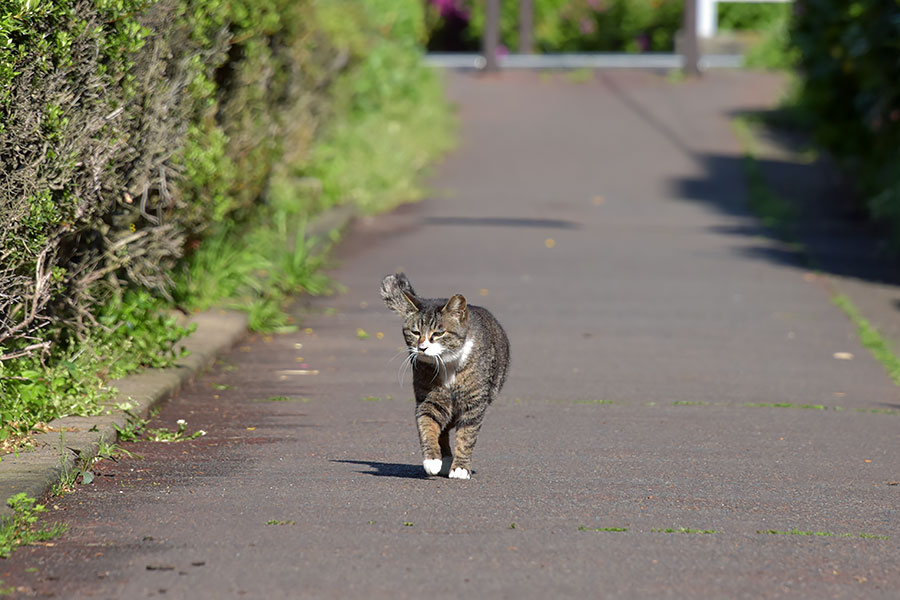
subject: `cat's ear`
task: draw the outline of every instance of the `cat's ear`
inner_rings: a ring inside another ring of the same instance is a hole
[[[420,299],[413,294],[409,293],[405,291],[400,292],[407,303],[406,309],[405,313],[414,312],[419,312],[422,308],[422,303]]]
[[[465,323],[468,321],[468,313],[466,300],[462,295],[456,294],[449,299],[441,311],[444,314],[454,315],[460,322]]]
[[[421,301],[415,293],[408,279],[404,273],[398,273],[386,276],[382,282],[381,295],[387,307],[403,316],[419,311],[422,307]]]

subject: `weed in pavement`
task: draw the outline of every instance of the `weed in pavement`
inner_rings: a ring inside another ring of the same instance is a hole
[[[202,430],[198,430],[190,434],[186,434],[187,423],[183,418],[176,421],[177,429],[173,431],[167,428],[155,428],[146,430],[147,440],[155,442],[163,442],[167,443],[193,440],[206,435],[206,431]]]
[[[368,402],[379,402],[383,400],[390,401],[394,398],[390,395],[386,395],[385,397],[373,396],[365,396],[361,397],[361,401]]]
[[[116,461],[119,455],[133,456],[130,452],[115,444],[110,444],[102,436],[98,443],[96,453],[87,455],[76,451],[76,458],[72,467],[68,466],[66,459],[66,451],[64,435],[61,431],[59,448],[60,458],[59,469],[60,475],[58,481],[51,487],[51,493],[55,496],[62,496],[75,490],[76,484],[86,485],[92,483],[95,477],[94,468],[97,463],[105,459]]]
[[[116,424],[113,425],[117,433],[119,440],[125,442],[133,442],[137,441],[141,433],[148,423],[150,418],[154,417],[158,411],[151,411],[149,418],[145,419],[136,415],[128,409],[122,409],[127,417],[125,425],[121,427]]]
[[[743,405],[747,407],[764,408],[791,408],[817,410],[827,410],[827,407],[823,405],[803,404],[799,405],[791,403],[746,403]]]
[[[676,528],[655,528],[651,529],[651,532],[656,533],[668,533],[699,534],[706,535],[719,533],[718,531],[710,529],[705,530],[682,527],[678,527]]]
[[[892,409],[870,408],[857,408],[856,411],[858,412],[874,414],[900,415],[900,410]]]
[[[258,402],[293,402],[308,403],[312,401],[312,399],[307,397],[300,397],[278,396],[274,396],[259,400],[255,400]]]
[[[57,524],[47,527],[35,527],[40,514],[46,511],[45,505],[37,504],[34,498],[30,498],[24,493],[19,493],[9,498],[6,503],[14,512],[13,516],[4,519],[0,524],[0,558],[7,558],[19,546],[38,541],[45,541],[64,533],[68,527],[64,524]]]
[[[859,312],[855,305],[845,295],[837,295],[832,298],[832,302],[844,312],[856,328],[861,344],[868,349],[874,358],[880,362],[889,376],[896,385],[900,385],[900,359],[893,352],[886,341],[880,334]]]
[[[865,539],[869,539],[888,540],[890,536],[865,533],[851,534],[853,533],[839,534],[828,531],[807,531],[796,529],[789,530],[759,530],[755,533],[761,534],[774,535],[803,536],[824,537],[858,538]]]
[[[601,399],[574,399],[570,401],[571,404],[582,405],[612,405],[616,403],[611,400]],[[564,400],[557,401],[561,403],[565,403],[567,402]]]

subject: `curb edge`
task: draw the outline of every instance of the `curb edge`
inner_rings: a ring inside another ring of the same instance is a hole
[[[94,416],[74,416],[57,419],[48,424],[55,430],[35,436],[35,448],[0,457],[0,519],[12,516],[13,512],[5,503],[5,499],[22,492],[38,500],[46,495],[64,473],[75,467],[77,458],[91,458],[96,456],[101,440],[117,441],[116,425],[123,428],[129,417],[116,406],[129,401],[132,405],[131,412],[145,419],[155,406],[170,398],[195,377],[209,368],[217,358],[238,344],[248,334],[248,316],[241,312],[213,308],[190,316],[185,323],[198,325],[196,331],[180,341],[181,345],[190,351],[190,355],[178,361],[177,366],[163,369],[150,369],[107,383],[117,390],[116,397],[107,404],[108,413]],[[305,232],[306,237],[317,238],[314,247],[317,251],[327,251],[329,241],[335,242],[357,216],[353,206],[342,205],[327,210],[312,218]]]

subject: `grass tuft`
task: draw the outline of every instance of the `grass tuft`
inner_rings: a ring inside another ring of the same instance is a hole
[[[666,533],[701,534],[703,535],[720,533],[718,531],[710,529],[705,530],[682,527],[676,528],[657,528],[651,529],[651,532],[658,533]]]
[[[888,375],[896,385],[900,386],[900,360],[890,348],[886,341],[875,328],[861,315],[856,307],[848,297],[840,294],[832,298],[833,303],[844,311],[855,327],[862,345],[869,350],[873,357],[881,363]]]
[[[864,533],[855,534],[851,533],[840,534],[828,531],[806,531],[795,528],[791,530],[758,530],[756,534],[777,535],[802,536],[819,537],[833,537],[850,538],[873,539],[888,540],[889,536],[883,535]]]
[[[804,404],[782,403],[755,403],[749,402],[744,404],[744,406],[762,408],[791,408],[815,410],[828,410],[825,405]]]
[[[45,541],[64,533],[68,527],[64,524],[57,524],[47,527],[36,527],[39,515],[46,511],[45,505],[37,504],[34,498],[30,498],[24,493],[19,493],[9,498],[6,503],[14,512],[13,516],[5,519],[0,524],[0,558],[8,558],[17,547],[39,541]]]

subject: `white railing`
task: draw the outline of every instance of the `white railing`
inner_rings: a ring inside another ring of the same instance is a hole
[[[703,38],[710,38],[716,36],[717,26],[717,4],[727,2],[745,2],[749,3],[776,2],[781,3],[790,2],[793,0],[697,0],[697,29],[698,37]]]

